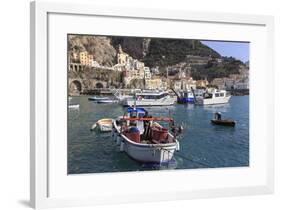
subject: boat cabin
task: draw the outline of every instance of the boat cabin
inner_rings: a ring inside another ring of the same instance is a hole
[[[155,100],[167,97],[169,94],[165,92],[144,92],[142,93],[138,93],[136,94],[136,98],[137,100],[148,99],[153,99]]]
[[[218,90],[211,92],[207,92],[203,94],[204,99],[215,98],[224,98],[228,96],[226,91],[224,90]]]

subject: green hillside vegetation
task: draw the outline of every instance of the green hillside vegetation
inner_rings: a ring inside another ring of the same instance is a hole
[[[198,40],[186,40],[166,39],[152,39],[150,43],[149,52],[143,60],[147,66],[152,67],[158,66],[161,67],[170,66],[185,61],[187,55],[210,56],[213,58],[219,58],[220,56],[219,54],[210,48],[204,45]]]
[[[122,46],[123,51],[127,53],[134,58],[144,62],[147,67],[154,67],[158,66],[162,74],[166,75],[166,67],[171,67],[180,63],[186,63],[185,67],[187,68],[189,64],[187,57],[188,55],[195,56],[207,57],[212,59],[205,65],[200,65],[192,64],[192,67],[189,73],[195,80],[207,78],[209,81],[215,78],[227,77],[231,74],[235,74],[239,73],[239,65],[244,65],[241,61],[231,57],[223,57],[215,51],[202,43],[198,40],[178,39],[147,38],[133,37],[121,37],[99,36],[69,35],[68,46],[69,51],[78,53],[85,50],[92,54],[97,62],[102,65],[108,66],[112,66],[116,64],[116,54],[118,50],[118,45]],[[215,59],[220,58],[223,60],[220,63]]]
[[[222,57],[223,60],[222,63],[219,63],[215,60],[210,60],[206,66],[199,66],[196,68],[192,69],[191,74],[192,77],[197,80],[199,79],[203,79],[207,78],[210,81],[215,78],[218,78],[227,77],[231,74],[238,74],[239,72],[239,65],[244,65],[241,61],[236,59],[232,57]]]

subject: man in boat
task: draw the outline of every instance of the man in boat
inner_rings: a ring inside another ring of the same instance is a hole
[[[143,121],[144,125],[144,132],[142,136],[142,139],[145,139],[143,140],[147,139],[149,133],[150,127],[150,120],[145,120]],[[152,118],[152,116],[147,113],[149,112],[145,111],[145,113],[143,117],[144,118]]]
[[[221,120],[221,116],[222,116],[221,112],[216,112],[215,115],[215,119],[217,120]]]

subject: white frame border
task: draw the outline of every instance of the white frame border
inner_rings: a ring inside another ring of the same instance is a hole
[[[269,16],[253,15],[245,15],[181,11],[174,11],[132,8],[110,7],[92,5],[68,3],[40,2],[31,2],[30,29],[31,48],[30,57],[31,68],[30,79],[30,89],[31,91],[30,104],[30,195],[31,206],[34,208],[42,208],[68,206],[121,203],[128,202],[158,201],[170,199],[181,199],[202,198],[224,196],[232,196],[243,195],[272,193],[274,188],[274,131],[273,120],[270,130],[267,148],[268,157],[267,160],[267,186],[248,187],[227,189],[200,190],[193,192],[169,193],[165,193],[143,198],[137,198],[128,200],[122,197],[103,199],[93,197],[89,198],[81,198],[57,199],[48,197],[48,143],[48,121],[48,89],[47,42],[48,38],[47,31],[47,17],[48,13],[82,14],[87,15],[110,16],[121,17],[158,19],[167,20],[219,23],[244,24],[247,25],[261,25],[266,27],[268,32],[267,37],[267,50],[268,68],[267,70],[271,80],[274,81],[273,60],[273,17]],[[266,96],[272,100],[270,110],[270,115],[274,117],[274,91],[272,91]],[[269,90],[274,90],[274,85],[271,81]]]

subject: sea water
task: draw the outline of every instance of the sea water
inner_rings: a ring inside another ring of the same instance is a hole
[[[151,115],[162,117],[173,117],[176,125],[182,125],[184,128],[183,133],[178,137],[180,144],[180,151],[175,153],[174,159],[168,164],[163,165],[147,164],[140,163],[133,160],[124,152],[120,152],[119,148],[113,140],[110,133],[103,133],[96,131],[90,131],[91,126],[98,120],[102,118],[115,118],[124,114],[125,108],[118,104],[99,104],[92,101],[88,101],[88,96],[72,97],[70,104],[80,104],[79,109],[68,109],[68,128],[67,132],[68,140],[67,152],[68,156],[68,174],[91,173],[116,172],[151,170],[180,169],[211,168],[228,167],[242,167],[249,166],[249,96],[232,96],[228,104],[217,105],[213,105],[175,104],[174,106],[162,107],[145,107]],[[213,117],[214,113],[218,111],[222,113],[222,118],[228,118],[236,121],[236,127],[219,126],[211,124],[210,121]]]

